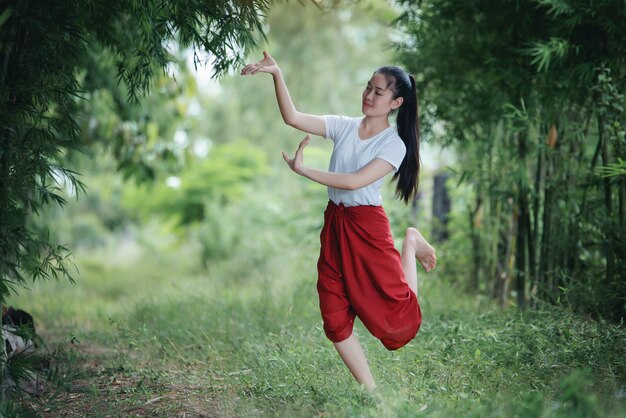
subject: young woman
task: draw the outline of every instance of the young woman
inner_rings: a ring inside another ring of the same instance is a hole
[[[416,258],[427,272],[436,266],[435,250],[415,228],[407,228],[401,256],[395,248],[388,220],[382,206],[380,188],[386,175],[393,172],[393,179],[397,181],[396,194],[407,203],[417,191],[419,168],[419,137],[417,113],[418,106],[414,78],[398,67],[382,67],[373,74],[362,94],[362,111],[365,117],[319,116],[299,112],[294,106],[280,69],[273,58],[264,50],[262,60],[244,67],[242,75],[268,73],[272,75],[280,112],[285,123],[304,132],[333,139],[334,146],[328,171],[316,170],[303,165],[303,151],[310,141],[309,134],[302,140],[293,159],[283,153],[283,158],[294,172],[328,187],[329,200],[320,237],[321,247],[318,263],[318,292],[325,333],[334,344],[341,357],[357,381],[371,390],[376,387],[360,343],[352,331],[355,316],[359,317],[368,330],[390,350],[398,349],[415,337],[421,323],[421,313],[417,298],[418,288]],[[397,111],[396,130],[389,125],[388,116]]]

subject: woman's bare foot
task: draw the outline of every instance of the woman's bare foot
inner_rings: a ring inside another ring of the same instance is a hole
[[[417,229],[411,227],[407,229],[406,237],[411,241],[415,250],[415,256],[426,272],[428,272],[435,268],[437,261],[435,253],[435,249],[431,246]]]

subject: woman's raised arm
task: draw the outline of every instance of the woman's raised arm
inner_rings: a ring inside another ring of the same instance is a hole
[[[283,119],[286,124],[302,131],[315,135],[324,136],[326,132],[325,123],[321,116],[302,113],[297,110],[291,98],[282,73],[275,60],[265,51],[263,51],[264,58],[256,63],[246,65],[241,72],[242,75],[254,75],[260,72],[272,74],[277,100],[280,112]]]

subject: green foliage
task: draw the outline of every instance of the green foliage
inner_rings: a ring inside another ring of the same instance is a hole
[[[13,401],[9,400],[0,401],[0,415],[7,417],[11,417],[24,416],[32,412],[31,410],[20,405]]]
[[[536,66],[538,72],[547,71],[550,66],[555,66],[554,62],[562,60],[568,52],[569,46],[565,39],[551,38],[546,42],[535,42],[531,47],[527,49],[527,54],[532,57],[531,63]]]
[[[126,187],[124,201],[129,210],[145,217],[160,215],[165,218],[178,218],[182,225],[205,220],[205,204],[212,202],[226,204],[238,198],[249,189],[249,183],[267,171],[265,154],[252,144],[243,141],[213,146],[208,157],[188,164],[176,177],[160,178],[153,183],[139,185],[135,187]],[[175,182],[171,185],[167,184],[167,179]],[[219,222],[219,213],[215,213],[216,218]]]
[[[61,187],[69,184],[74,194],[85,189],[75,172],[66,167],[64,156],[82,148],[87,142],[80,142],[81,127],[77,115],[82,111],[81,106],[93,96],[102,99],[105,108],[111,108],[113,100],[123,91],[132,102],[149,91],[153,81],[173,60],[171,48],[176,44],[193,49],[196,64],[201,60],[197,51],[203,50],[211,60],[216,74],[222,74],[239,62],[245,49],[255,44],[257,36],[262,33],[261,21],[271,2],[264,0],[233,2],[209,1],[135,1],[93,2],[73,1],[53,2],[43,1],[4,1],[0,18],[0,125],[2,129],[0,136],[0,304],[28,280],[68,277],[72,280],[69,248],[50,242],[47,232],[39,230],[29,219],[48,204],[65,205]],[[147,142],[155,142],[157,127],[148,119],[121,124],[108,112],[108,126],[117,130],[116,150],[123,168],[133,164],[146,177],[153,177],[149,167],[137,155],[132,139],[145,138]],[[164,161],[173,160],[169,149],[154,147]],[[0,379],[5,373],[3,357],[0,361]]]
[[[167,68],[174,74],[161,74],[152,79],[153,92],[139,103],[126,101],[126,87],[116,83],[114,60],[104,51],[94,51],[86,69],[81,77],[86,99],[81,104],[81,112],[78,121],[81,128],[80,142],[91,145],[97,144],[102,146],[89,147],[95,155],[103,149],[112,151],[117,163],[117,167],[127,179],[131,178],[137,181],[153,181],[159,171],[172,171],[180,168],[185,162],[185,155],[181,153],[182,147],[171,140],[178,134],[186,132],[186,125],[190,123],[188,111],[189,104],[197,93],[197,85],[182,59],[170,62]]]
[[[598,417],[599,415],[596,411],[598,410],[597,401],[594,396],[589,394],[590,378],[590,371],[587,369],[574,372],[568,376],[561,382],[560,386],[563,392],[561,398],[564,404],[565,415],[571,417]]]
[[[474,292],[482,291],[506,305],[514,294],[516,304],[564,303],[580,311],[617,320],[624,318],[626,294],[623,277],[626,260],[623,235],[626,230],[626,182],[619,176],[601,178],[595,173],[618,174],[615,170],[626,157],[624,127],[626,119],[624,93],[626,86],[626,34],[623,1],[553,1],[549,0],[493,3],[480,0],[462,3],[447,1],[430,2],[403,0],[403,13],[397,23],[407,36],[396,44],[402,61],[415,73],[419,89],[424,94],[425,137],[452,146],[458,152],[463,168],[456,171],[454,180],[472,186],[469,202],[456,205],[460,242],[450,243],[449,248],[470,249],[471,273],[467,287]],[[459,263],[459,273],[467,264]]]
[[[261,18],[271,4],[266,0],[246,2],[125,2],[84,4],[80,2],[8,2],[2,14],[2,35],[0,39],[0,55],[4,64],[1,71],[0,112],[3,130],[0,158],[0,238],[0,301],[6,297],[14,283],[24,281],[23,268],[35,278],[68,275],[67,249],[49,243],[45,236],[27,228],[28,216],[51,202],[64,204],[57,185],[63,179],[79,191],[83,187],[74,172],[64,167],[61,158],[65,151],[79,148],[79,126],[75,119],[82,92],[94,91],[107,101],[106,92],[95,89],[113,85],[111,75],[116,74],[118,83],[132,100],[148,91],[154,76],[172,61],[171,45],[176,41],[182,46],[204,51],[212,58],[216,74],[221,74],[241,60],[242,49],[255,44],[255,35],[261,32]],[[119,135],[127,139],[136,138],[139,129],[146,132],[148,141],[154,141],[154,125],[147,121],[142,124],[127,124]],[[98,78],[98,66],[111,70],[108,76]],[[122,162],[134,160],[122,156]],[[196,63],[201,59],[195,51]],[[113,119],[108,126],[117,124]]]
[[[596,171],[599,176],[606,177],[615,177],[626,176],[626,161],[622,160],[621,158],[617,158],[617,163],[611,164],[604,166],[598,167]]]

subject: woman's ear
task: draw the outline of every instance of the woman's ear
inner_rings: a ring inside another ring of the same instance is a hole
[[[392,109],[395,110],[399,108],[403,103],[404,99],[401,97],[397,97],[399,98],[394,99],[391,104]]]

